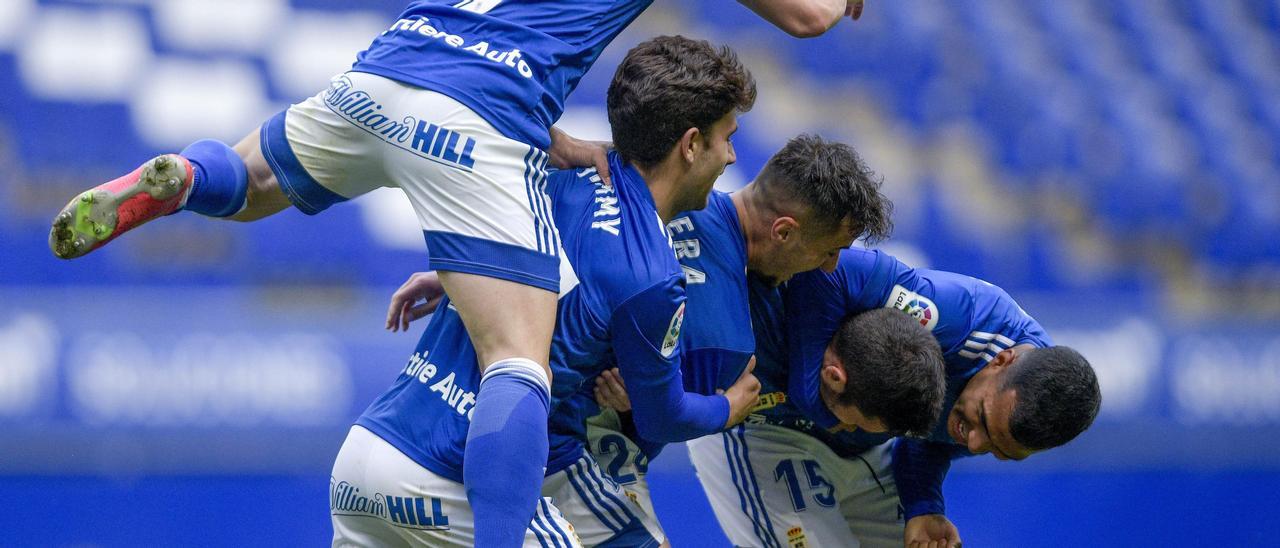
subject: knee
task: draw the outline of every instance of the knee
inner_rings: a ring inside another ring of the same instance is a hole
[[[230,220],[244,222],[254,221],[271,215],[289,207],[290,203],[288,199],[280,188],[276,177],[259,152],[244,158],[248,173],[248,182],[245,206],[240,212],[227,218]]]

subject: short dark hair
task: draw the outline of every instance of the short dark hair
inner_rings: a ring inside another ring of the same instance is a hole
[[[865,417],[881,419],[892,433],[925,436],[941,414],[945,388],[943,357],[939,344],[930,332],[908,315],[894,309],[878,308],[849,317],[842,324],[832,341],[833,348],[845,371],[847,379],[844,392],[836,397],[841,404],[856,406]]]
[[[792,139],[779,151],[770,158],[756,180],[769,203],[788,203],[807,208],[822,229],[828,229],[837,226],[846,218],[852,219],[857,235],[873,243],[887,238],[892,232],[891,216],[893,208],[891,201],[881,193],[882,179],[874,174],[855,150],[847,144],[825,140],[819,135],[803,134]]]
[[[1011,389],[1016,390],[1016,402],[1010,418],[1010,433],[1018,443],[1032,450],[1043,450],[1063,445],[1076,437],[1091,425],[1100,408],[1101,398],[1100,389],[1094,370],[1088,361],[1075,350],[1064,346],[1028,350],[1011,365],[1000,390]]]
[[[660,36],[644,42],[631,49],[616,70],[607,95],[607,107],[614,145],[624,159],[641,167],[651,167],[661,162],[691,127],[707,132],[711,125],[731,112],[746,112],[753,107],[756,96],[755,81],[730,48],[723,46],[717,49],[706,41],[677,36]]]

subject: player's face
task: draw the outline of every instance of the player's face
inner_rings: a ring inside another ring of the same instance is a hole
[[[700,153],[694,160],[689,179],[682,195],[680,211],[699,210],[706,207],[708,197],[716,181],[723,173],[727,165],[736,163],[736,153],[733,146],[732,137],[738,128],[736,112],[731,112],[714,123],[698,137],[702,145]]]
[[[845,219],[834,229],[825,229],[817,228],[817,223],[802,215],[800,228],[795,232],[794,240],[783,246],[777,257],[777,271],[773,277],[779,283],[785,282],[796,274],[820,268],[828,273],[834,271],[838,261],[840,250],[850,247],[856,238],[856,234],[850,219]]]
[[[832,412],[841,422],[841,426],[847,429],[854,429],[872,433],[880,433],[887,432],[888,428],[882,420],[878,418],[869,418],[865,415],[854,405],[844,405],[834,401],[829,407]]]
[[[953,440],[964,445],[974,454],[990,453],[1000,460],[1023,460],[1034,452],[1015,441],[1010,431],[1010,419],[1017,400],[1016,390],[1002,388],[1002,376],[1008,369],[988,367],[971,379],[948,414],[947,429]]]
[[[711,179],[712,183],[722,175],[726,167],[736,162],[736,153],[733,143],[733,137],[738,129],[737,112],[730,112],[712,125],[706,134],[707,146],[707,156],[706,161],[715,174]],[[707,188],[708,194],[711,188]]]

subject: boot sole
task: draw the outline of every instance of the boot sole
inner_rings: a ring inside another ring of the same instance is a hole
[[[66,205],[54,219],[49,238],[50,248],[58,258],[71,259],[86,255],[117,235],[120,205],[144,192],[152,199],[158,201],[170,200],[183,191],[183,183],[188,175],[184,162],[175,155],[161,155],[145,163],[138,179],[118,192],[113,192],[100,186],[83,192]],[[142,224],[151,219],[145,219],[133,226],[125,227],[126,231]]]

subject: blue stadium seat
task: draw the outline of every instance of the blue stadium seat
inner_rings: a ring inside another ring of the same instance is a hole
[[[790,40],[732,0],[706,0],[679,7],[718,36],[755,42],[768,38],[769,52],[797,78],[809,81],[850,81],[871,92],[882,115],[926,141],[956,125],[975,129],[974,153],[989,154],[1001,187],[1028,197],[1043,192],[1067,192],[1091,207],[1091,222],[1116,239],[1160,232],[1198,260],[1229,272],[1243,272],[1259,262],[1276,262],[1275,214],[1251,202],[1257,196],[1273,197],[1280,164],[1280,4],[1260,0],[1151,2],[1144,0],[929,2],[878,2],[857,25],[811,40]],[[0,113],[0,137],[19,164],[3,181],[9,204],[13,195],[36,196],[50,212],[81,185],[125,170],[164,149],[146,138],[130,105],[117,100],[78,101],[45,97],[27,78],[14,45],[0,44],[0,91],[7,101]],[[376,265],[421,266],[422,256],[382,244],[363,227],[359,208],[345,205],[316,219],[290,214],[261,225],[202,228],[180,222],[194,236],[213,238],[228,268],[211,270],[199,255],[187,256],[163,270],[169,281],[240,283],[276,277],[291,270],[315,279],[390,284],[404,275]],[[23,258],[0,269],[0,282],[40,278],[46,216],[31,206],[6,216],[7,228],[32,236],[3,244],[5,256]],[[261,78],[266,101],[276,106],[295,100],[271,74],[270,50],[235,56]],[[964,231],[965,218],[940,215],[899,235],[938,248],[936,234]],[[761,140],[762,131],[739,135],[740,163],[747,174],[762,164],[776,143]],[[595,105],[603,102],[612,68],[600,67],[588,75],[570,105]],[[1016,238],[1044,250],[1064,249],[1059,227],[1029,221]],[[955,258],[954,267],[981,269],[1002,259],[979,248],[948,254],[940,248],[928,250]],[[154,37],[146,43],[155,55],[200,60],[221,54],[182,51]],[[95,279],[138,284],[143,272],[103,259],[108,271]],[[347,1],[291,0],[292,10],[352,10]],[[1043,251],[1020,272],[1047,271],[1070,256]],[[402,8],[402,0],[378,0],[358,8],[389,19]],[[149,4],[103,7],[138,15],[155,34]],[[1042,276],[1023,276],[1030,286],[1047,288],[1057,283]],[[156,243],[143,240],[127,248],[145,256]],[[328,258],[337,251],[360,260],[337,265]],[[86,275],[51,269],[48,280]],[[308,248],[289,244],[303,237],[322,243]],[[756,112],[749,123],[765,127],[771,122]],[[945,178],[926,185],[947,185]]]

